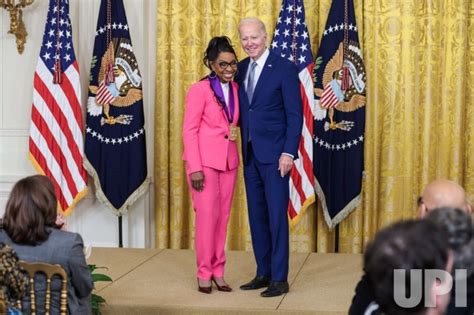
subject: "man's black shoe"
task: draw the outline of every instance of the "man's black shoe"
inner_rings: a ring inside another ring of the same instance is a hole
[[[243,290],[254,290],[259,289],[264,287],[268,287],[270,283],[270,277],[264,276],[257,276],[249,282],[240,286],[240,289]]]
[[[265,291],[261,292],[261,296],[264,297],[272,297],[279,296],[288,292],[289,290],[289,285],[287,281],[283,281],[279,282],[275,281],[272,281],[269,286]]]

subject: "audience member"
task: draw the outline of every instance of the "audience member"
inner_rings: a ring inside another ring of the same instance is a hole
[[[431,210],[443,207],[452,207],[459,208],[468,213],[472,213],[472,208],[468,201],[467,197],[463,188],[458,184],[452,181],[443,179],[439,179],[431,182],[426,186],[418,200],[418,217],[423,218]],[[374,293],[368,282],[365,273],[355,288],[355,293],[349,311],[349,315],[360,315],[365,313],[371,303],[374,299]]]
[[[61,265],[68,275],[68,314],[91,314],[91,303],[90,298],[93,287],[92,279],[83,252],[83,241],[80,234],[63,231],[55,224],[57,213],[57,202],[53,185],[47,176],[35,175],[23,179],[15,184],[8,199],[3,220],[3,228],[0,232],[0,241],[10,245],[16,252],[20,259],[29,262],[41,262]],[[45,277],[37,277],[35,284],[36,290],[36,298],[37,314],[41,314],[40,310],[44,309],[46,285]],[[59,313],[59,307],[60,301],[59,292],[61,285],[59,280],[52,283],[52,297],[51,306],[52,314]],[[30,299],[27,294],[23,299],[23,312],[28,315],[31,311]]]
[[[458,208],[468,213],[472,213],[472,208],[468,201],[465,191],[460,185],[452,181],[444,179],[438,179],[430,183],[426,186],[418,200],[418,214],[421,219],[432,209],[444,207],[449,207]]]
[[[466,281],[467,285],[467,306],[455,306],[456,287],[454,284],[451,293],[451,299],[446,314],[451,315],[474,315],[474,256],[473,223],[471,217],[463,210],[454,208],[444,207],[445,208],[434,209],[428,212],[425,219],[435,223],[445,230],[448,237],[448,242],[453,254],[453,270],[466,270],[466,278],[454,278],[457,281]],[[453,272],[453,277],[457,275]]]
[[[364,266],[370,285],[374,288],[375,299],[380,307],[380,314],[393,315],[413,314],[422,315],[433,315],[444,314],[450,298],[449,293],[444,293],[442,287],[435,279],[430,283],[426,281],[422,284],[428,285],[428,291],[421,290],[421,300],[412,307],[403,307],[395,298],[396,290],[401,288],[394,285],[394,269],[405,269],[405,285],[403,293],[403,298],[408,294],[414,295],[410,290],[416,278],[411,276],[411,270],[417,269],[423,272],[430,270],[443,270],[451,272],[453,260],[448,244],[448,238],[443,229],[431,221],[425,220],[412,220],[397,223],[382,230],[377,234],[373,242],[367,247],[364,257]],[[434,301],[434,306],[429,308],[426,304],[427,301]]]

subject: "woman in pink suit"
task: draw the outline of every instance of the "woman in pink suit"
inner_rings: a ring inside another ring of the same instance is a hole
[[[237,68],[237,57],[228,37],[213,37],[209,43],[203,59],[204,63],[211,71],[209,75],[191,86],[187,94],[183,128],[184,153],[183,158],[186,163],[187,180],[190,187],[195,213],[195,244],[197,268],[198,291],[211,294],[213,281],[216,285],[218,290],[228,292],[232,290],[224,280],[224,268],[226,260],[224,249],[233,194],[239,163],[237,144],[237,124],[239,116],[238,87],[233,81]]]

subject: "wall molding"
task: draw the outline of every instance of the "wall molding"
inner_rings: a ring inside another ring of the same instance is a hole
[[[0,137],[29,137],[29,129],[0,129]]]

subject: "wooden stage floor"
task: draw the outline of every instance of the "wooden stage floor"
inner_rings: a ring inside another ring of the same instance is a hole
[[[238,287],[252,278],[255,273],[254,258],[252,252],[236,251],[227,252],[226,280],[235,290],[229,294],[215,290],[209,295],[198,293],[196,284],[194,251],[186,250],[93,248],[89,263],[108,267],[107,274],[112,277],[114,283],[97,283],[96,288],[97,293],[105,298],[107,303],[103,308],[103,314],[250,314],[302,314],[325,315],[346,315],[357,283],[361,276],[362,255],[353,254],[335,254],[291,253],[289,278],[290,292],[283,296],[271,298],[263,298],[258,294],[263,290],[241,291]]]

